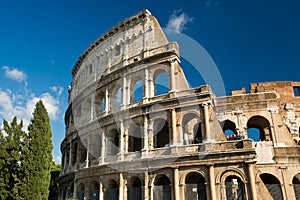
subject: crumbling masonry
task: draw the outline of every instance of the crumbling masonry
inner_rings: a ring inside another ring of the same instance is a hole
[[[216,200],[237,200],[300,199],[300,149],[297,144],[299,139],[300,113],[300,99],[299,94],[300,82],[272,82],[250,84],[250,94],[244,89],[232,91],[230,96],[216,97],[208,85],[191,89],[180,66],[179,48],[177,43],[168,41],[158,23],[149,11],[145,10],[123,21],[105,33],[88,47],[79,58],[72,70],[72,83],[69,89],[69,106],[65,114],[66,134],[61,144],[62,160],[62,170],[60,176],[60,188],[59,199],[64,200],[71,197],[82,200],[106,199],[133,200],[143,199],[148,200],[172,199],[177,200],[209,199]]]

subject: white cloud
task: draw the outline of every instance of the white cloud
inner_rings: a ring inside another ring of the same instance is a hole
[[[6,91],[0,89],[0,118],[5,119],[10,122],[15,115],[19,120],[23,119],[24,130],[26,130],[31,118],[33,117],[32,114],[34,110],[37,101],[42,100],[48,112],[48,114],[51,120],[57,120],[60,116],[60,107],[59,94],[61,90],[58,86],[57,94],[52,95],[48,92],[43,93],[39,95],[34,94],[26,89],[23,91],[13,92],[9,90],[4,90]],[[0,121],[0,124],[2,124],[2,121]]]
[[[22,71],[16,68],[12,68],[8,66],[4,66],[1,68],[5,71],[5,75],[6,77],[19,82],[26,81],[27,77],[27,75]]]
[[[59,96],[63,93],[64,89],[63,87],[59,86],[52,86],[48,88],[50,89],[50,90],[55,93]]]
[[[185,29],[186,29],[185,25],[189,22],[192,22],[193,20],[193,18],[188,16],[188,15],[180,10],[174,10],[167,24],[166,28],[169,29],[173,30],[177,32],[181,32]]]
[[[55,156],[54,155],[53,160],[56,164],[61,164],[61,157],[59,156]]]

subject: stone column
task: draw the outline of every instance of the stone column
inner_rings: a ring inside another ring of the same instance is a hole
[[[102,142],[101,149],[101,164],[105,163],[104,162],[104,159],[106,155],[105,148],[106,150],[106,141],[105,143],[106,139],[105,131],[104,129],[102,135],[101,140],[101,144]],[[100,162],[99,163],[100,165]]]
[[[149,182],[149,177],[148,172],[145,172],[144,175],[144,200],[149,200],[149,184],[148,186]]]
[[[110,101],[108,89],[106,87],[105,94],[105,113],[108,114],[109,110],[109,101]]]
[[[103,186],[101,180],[99,183],[99,200],[104,200]]]
[[[175,91],[176,86],[175,85],[175,64],[176,60],[174,59],[169,59],[170,65],[170,89],[171,91]]]
[[[275,108],[268,108],[269,114],[270,112],[272,123],[271,121],[270,127],[271,125],[270,129],[271,127],[270,137],[271,135],[273,142],[275,148],[277,145],[276,131],[274,125],[274,118],[273,118],[274,116],[272,115],[278,113],[279,108],[277,107],[273,107]]]
[[[177,133],[176,126],[176,111],[175,109],[171,109],[171,115],[172,123],[171,121],[172,125],[172,144],[170,145],[177,145],[178,143]]]
[[[95,115],[96,117],[95,110],[95,95],[93,94],[91,98],[91,104],[90,115],[89,119],[91,119],[88,121],[93,121],[94,117]]]
[[[149,77],[148,84],[149,82],[149,97],[154,97],[155,93],[155,90],[153,77]]]
[[[174,171],[174,194],[175,200],[180,200],[179,187],[179,179],[178,168],[175,168]]]
[[[145,151],[148,151],[148,120],[147,115],[145,115],[143,116],[144,120],[144,124],[143,137],[143,141],[144,139],[143,144],[144,142],[143,146],[143,150]]]
[[[209,178],[210,188],[211,200],[216,200],[216,191],[215,182],[214,167],[215,166],[211,165],[209,167]]]
[[[202,104],[204,112],[204,119],[205,133],[205,137],[204,137],[206,141],[210,141],[211,140],[210,129],[209,114],[209,102],[206,102]]]
[[[146,67],[144,71],[144,98],[143,96],[144,100],[146,100],[147,102],[149,95],[149,82],[148,67]]]
[[[88,138],[87,141],[87,148],[86,161],[85,160],[86,164],[86,168],[90,167],[89,166],[89,160],[90,146],[90,138]]]
[[[75,199],[79,198],[77,196],[78,191],[77,193],[77,185],[75,181],[74,184],[74,192],[73,190],[74,194],[73,192],[73,198]]]
[[[123,200],[123,191],[124,187],[123,189],[124,185],[123,175],[121,172],[119,175],[119,200]]]
[[[70,169],[72,166],[72,142],[70,142],[70,143],[69,147],[70,145],[69,153],[69,163],[68,164]]]
[[[120,140],[119,153],[121,156],[122,158],[124,154],[124,147],[125,141],[124,143],[125,137],[124,128],[124,124],[123,120],[120,120],[120,134],[119,132],[120,136],[119,135]]]
[[[250,183],[251,195],[251,199],[253,200],[257,200],[257,195],[255,183],[255,178],[253,166],[253,163],[248,163],[248,167],[249,177]]]
[[[154,135],[153,137],[153,123],[154,123],[152,119],[151,119],[147,122],[149,122],[148,135],[148,149],[151,150],[154,148],[153,139]]]
[[[126,108],[127,102],[127,98],[129,98],[130,100],[130,96],[127,96],[127,88],[128,90],[126,78],[124,75],[123,79],[122,94],[122,104],[124,108]]]

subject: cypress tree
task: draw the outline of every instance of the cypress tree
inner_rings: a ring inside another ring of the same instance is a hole
[[[3,129],[5,133],[5,135],[1,130],[0,135],[0,142],[1,146],[0,155],[0,199],[24,199],[25,196],[22,193],[21,189],[23,184],[27,184],[23,180],[24,175],[22,165],[22,158],[23,150],[25,149],[24,144],[25,139],[26,141],[27,134],[22,130],[23,126],[22,120],[19,125],[15,116],[10,124],[4,119],[3,125]]]
[[[28,180],[27,188],[28,194],[26,195],[26,199],[33,199],[46,200],[48,199],[50,179],[50,174],[52,159],[52,151],[53,147],[51,138],[52,134],[50,124],[50,120],[46,109],[43,104],[41,100],[36,103],[34,112],[33,113],[33,117],[29,126],[28,127],[29,141],[29,145],[28,149],[29,153],[27,159],[27,166],[29,175]]]

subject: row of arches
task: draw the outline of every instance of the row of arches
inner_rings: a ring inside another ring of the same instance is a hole
[[[77,123],[77,125],[88,122],[95,116],[99,115],[104,112],[108,112],[113,111],[119,109],[122,105],[134,103],[150,96],[151,97],[168,93],[170,89],[170,79],[169,70],[163,68],[155,71],[153,77],[153,81],[150,82],[153,88],[153,92],[146,92],[147,90],[145,81],[149,82],[140,76],[138,76],[133,78],[128,82],[121,80],[116,82],[107,89],[103,88],[97,91],[92,97],[88,97],[84,100],[82,104],[78,105],[74,110],[74,118],[73,123]],[[129,85],[124,88],[124,82]],[[72,123],[69,124],[72,125]]]
[[[262,141],[270,141],[272,140],[271,127],[270,123],[266,118],[262,116],[256,115],[257,116],[252,116],[247,122],[247,138],[253,139],[255,142]],[[228,140],[243,139],[246,137],[240,132],[239,134],[235,123],[229,120],[226,120],[220,123],[223,127],[223,131],[226,136]]]

